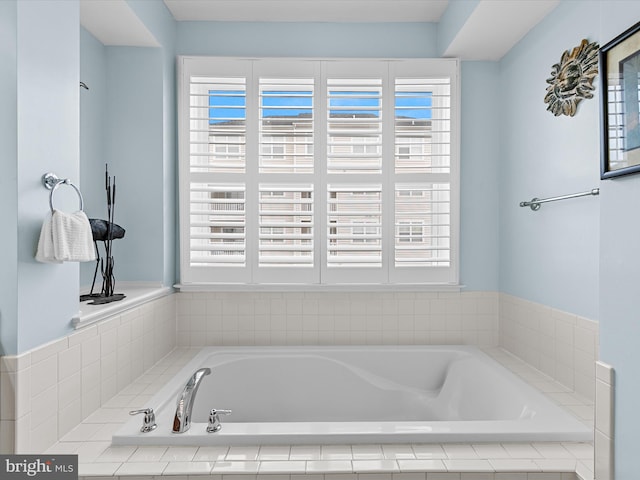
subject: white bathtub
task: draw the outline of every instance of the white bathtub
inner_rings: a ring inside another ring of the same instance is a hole
[[[112,438],[114,444],[145,445],[206,445],[409,443],[540,441],[590,441],[593,437],[590,429],[475,347],[459,346],[388,346],[346,347],[206,347],[147,404],[156,412],[157,429],[148,433],[140,433],[141,416],[132,417]],[[178,395],[191,375],[200,367],[209,367],[212,373],[202,380],[193,408],[191,428],[185,433],[175,434],[171,432]],[[223,428],[217,433],[206,433],[209,410],[232,409],[232,415],[221,417]]]

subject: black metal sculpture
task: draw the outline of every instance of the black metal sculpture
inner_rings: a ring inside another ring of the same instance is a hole
[[[116,301],[122,300],[126,295],[119,293],[115,294],[114,260],[112,252],[112,243],[114,239],[123,238],[125,234],[125,229],[114,223],[114,215],[116,190],[115,175],[112,180],[108,173],[108,164],[105,167],[105,187],[107,199],[107,220],[97,219],[89,219],[97,258],[91,290],[89,294],[80,296],[80,301],[93,300],[89,305],[97,305],[109,303]],[[99,267],[103,279],[101,293],[93,293]],[[99,241],[103,242],[105,257],[101,258],[98,246]]]

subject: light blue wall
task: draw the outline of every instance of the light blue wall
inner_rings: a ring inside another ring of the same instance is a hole
[[[378,24],[356,23],[271,23],[231,22],[179,22],[177,29],[177,53],[184,55],[198,55],[284,57],[372,57],[391,58],[436,57],[436,23],[386,23]]]
[[[17,8],[16,2],[0,2],[0,75],[0,160],[2,171],[0,178],[0,218],[2,222],[2,235],[0,235],[0,304],[0,355],[17,350],[17,290],[18,270],[17,251],[18,231],[17,158]]]
[[[127,230],[124,239],[113,241],[116,280],[162,282],[163,276],[164,241],[163,176],[163,111],[162,56],[159,48],[108,47],[107,52],[107,122],[105,130],[105,157],[109,165],[109,173],[116,182],[115,222]]]
[[[616,372],[615,429],[615,457],[616,479],[624,480],[638,477],[638,432],[640,428],[640,417],[637,406],[640,395],[640,350],[637,343],[640,338],[640,298],[637,291],[640,280],[640,250],[637,245],[640,234],[640,224],[638,210],[640,203],[640,177],[636,175],[630,177],[604,181],[601,185],[600,266],[601,281],[600,296],[600,343],[602,360],[614,366]],[[597,13],[600,20],[602,45],[606,43],[631,26],[640,19],[640,2],[619,2],[601,2],[600,9]]]
[[[159,260],[162,264],[162,275],[159,280],[165,285],[173,285],[177,277],[176,273],[179,262],[177,251],[177,181],[178,165],[177,161],[176,104],[176,64],[175,55],[176,33],[176,23],[163,2],[150,2],[146,0],[127,0],[130,6],[143,22],[158,42],[162,61],[162,183],[155,187],[160,189],[163,207],[162,212],[162,256]]]
[[[501,109],[500,194],[500,291],[593,319],[598,319],[599,265],[599,223],[601,197],[588,197],[543,205],[537,213],[519,206],[519,202],[535,197],[542,198],[590,190],[599,186],[599,107],[597,98],[582,101],[575,117],[556,117],[547,111],[543,101],[552,65],[559,62],[563,51],[579,45],[582,39],[599,40],[598,2],[568,2],[562,4],[500,61],[500,98],[497,107]]]
[[[105,146],[105,137],[107,105],[107,72],[106,47],[85,29],[80,28],[80,79],[88,86],[89,90],[80,89],[80,181],[85,202],[85,211],[90,218],[99,218],[106,219],[106,198],[104,188],[104,176],[106,159]],[[80,265],[80,286],[90,286],[93,278],[95,262],[87,262]],[[95,292],[100,292],[101,278],[98,273]]]
[[[17,157],[9,160],[17,163],[17,316],[14,320],[17,324],[17,338],[2,338],[4,353],[22,352],[68,333],[72,316],[78,312],[78,264],[46,265],[35,261],[34,256],[41,226],[48,209],[49,192],[40,184],[43,173],[52,171],[75,182],[79,182],[79,7],[77,1],[17,1],[16,43],[17,47]],[[77,200],[72,189],[66,189],[56,199],[59,209],[77,208]]]
[[[175,281],[176,192],[177,166],[175,159],[175,22],[162,2],[129,0],[128,4],[158,42],[159,47],[105,47],[86,31],[82,35],[82,72],[98,86],[83,95],[82,124],[82,147],[94,155],[83,155],[82,171],[91,187],[91,217],[106,218],[106,207],[104,189],[104,164],[109,163],[109,173],[117,184],[115,222],[126,229],[125,239],[114,241],[116,288],[121,281],[147,282],[157,284],[172,285]],[[94,264],[82,267],[82,282],[85,286],[92,281]],[[98,279],[98,289],[102,282]]]
[[[499,287],[498,276],[499,254],[499,228],[497,212],[499,208],[499,190],[496,183],[499,173],[499,128],[500,118],[499,109],[495,107],[500,104],[500,93],[498,85],[498,64],[494,62],[462,62],[461,75],[461,165],[460,180],[461,184],[460,233],[460,281],[468,290],[497,291]]]

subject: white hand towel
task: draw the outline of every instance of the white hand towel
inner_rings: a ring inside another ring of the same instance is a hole
[[[43,223],[41,230],[36,254],[35,259],[40,262],[45,263],[62,263],[62,261],[56,259],[55,256],[53,241],[52,220],[52,216],[49,212]]]
[[[96,256],[93,241],[91,227],[87,217],[83,211],[79,211],[74,213],[67,213],[55,210],[52,217],[52,229],[54,250],[55,258],[60,261],[66,261],[83,262],[95,260]]]

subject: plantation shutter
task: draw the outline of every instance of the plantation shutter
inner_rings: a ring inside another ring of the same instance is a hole
[[[393,267],[390,278],[394,281],[448,283],[457,282],[456,256],[457,246],[457,216],[452,215],[457,209],[457,185],[453,183],[454,165],[452,160],[457,153],[452,130],[455,110],[452,104],[452,89],[456,72],[438,65],[432,68],[434,75],[428,77],[399,65],[394,65],[394,90],[393,235]]]
[[[326,175],[325,204],[324,254],[323,277],[327,283],[384,283],[387,275],[388,253],[385,248],[384,230],[385,212],[384,159],[385,107],[387,64],[363,62],[327,62],[322,81],[323,91],[326,96],[324,118],[326,133],[326,160],[323,168]]]
[[[393,284],[457,284],[459,184],[458,177],[457,62],[453,60],[339,60],[235,59],[181,56],[179,116],[180,140],[180,210],[181,282],[185,284],[221,283],[254,284]]]
[[[234,65],[232,76],[215,67],[215,62],[208,60],[186,69],[182,77],[180,122],[181,134],[180,152],[181,158],[181,186],[180,190],[181,244],[189,248],[181,249],[183,277],[186,282],[208,282],[216,275],[224,275],[229,281],[242,282],[247,278],[246,272],[251,256],[248,246],[247,213],[247,145],[248,141],[247,98],[249,71],[245,66]]]

